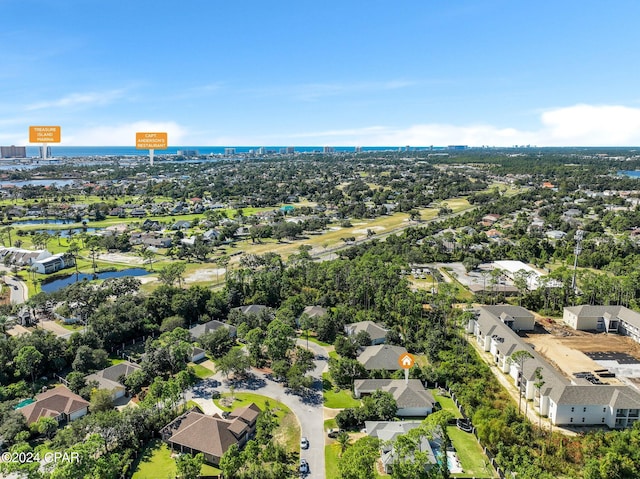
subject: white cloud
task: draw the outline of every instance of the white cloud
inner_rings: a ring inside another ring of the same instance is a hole
[[[62,138],[64,146],[135,146],[135,136],[136,132],[167,132],[169,146],[180,146],[184,144],[187,133],[186,129],[182,126],[174,122],[162,122],[141,121],[130,123],[111,126],[91,127],[84,129],[76,129],[68,133],[63,129],[62,134]]]
[[[119,98],[123,97],[125,90],[112,90],[108,91],[98,92],[74,93],[70,94],[61,98],[50,101],[45,101],[31,104],[26,106],[26,111],[31,111],[52,108],[67,108],[81,106],[86,106],[105,105],[110,103]]]
[[[640,145],[640,108],[635,108],[620,106],[578,104],[574,106],[554,109],[543,113],[541,119],[543,126],[541,133],[544,135],[545,143],[550,145],[619,146]]]
[[[296,144],[345,146],[358,145],[402,146],[406,145],[417,146],[461,144],[472,146],[502,146],[525,145],[552,146],[640,146],[640,108],[604,105],[600,106],[580,104],[573,106],[551,109],[540,114],[540,127],[528,130],[511,127],[499,127],[487,124],[456,125],[436,123],[418,124],[403,128],[376,126],[357,129],[331,130],[285,135],[272,144],[287,144],[292,142]]]

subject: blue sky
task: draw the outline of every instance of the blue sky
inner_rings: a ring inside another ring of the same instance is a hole
[[[0,144],[28,145],[28,125],[61,125],[63,145],[133,145],[136,131],[168,131],[170,145],[245,145],[420,146],[457,144],[503,146],[531,144],[541,146],[640,146],[640,100],[638,51],[640,46],[640,1],[621,1],[401,0],[396,2],[372,0],[311,1],[217,0],[150,1],[144,0],[0,0]]]

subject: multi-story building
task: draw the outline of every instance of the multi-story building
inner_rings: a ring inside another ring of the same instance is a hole
[[[4,146],[0,147],[0,158],[26,158],[26,147],[22,146],[15,146]]]
[[[577,330],[591,330],[609,333],[616,333],[630,337],[635,341],[640,343],[640,313],[634,311],[626,307],[617,305],[605,306],[581,305],[580,306],[568,307],[564,308],[563,321],[568,325]]]
[[[563,373],[550,364],[516,333],[517,318],[527,318],[532,315],[523,308],[506,305],[483,306],[478,309],[476,318],[469,321],[467,332],[473,335],[483,351],[490,354],[494,363],[502,372],[511,376],[524,399],[531,400],[534,408],[539,414],[548,418],[555,425],[606,425],[612,428],[621,428],[630,426],[640,418],[640,393],[634,388],[619,382],[615,384],[604,384],[590,381],[588,377],[566,378]],[[528,355],[521,355],[519,359],[511,359],[518,351],[526,351]]]

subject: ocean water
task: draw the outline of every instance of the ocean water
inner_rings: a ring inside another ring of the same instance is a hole
[[[51,154],[53,158],[70,157],[92,157],[115,156],[148,156],[148,150],[139,150],[132,146],[113,146],[109,147],[81,146],[61,146],[49,145],[51,149]],[[225,156],[225,148],[235,148],[236,154],[241,155],[263,148],[268,152],[279,153],[281,149],[287,147],[275,146],[266,147],[252,146],[222,147],[216,146],[176,146],[163,150],[154,150],[154,155],[176,155],[178,150],[196,150],[201,155],[214,155]],[[294,147],[296,153],[322,152],[323,146],[301,146]],[[381,151],[398,151],[399,147],[360,147],[362,152]],[[26,146],[28,157],[39,157],[39,146]],[[354,152],[356,147],[334,147],[335,152]],[[426,149],[430,147],[412,147],[411,150],[418,150]],[[232,157],[235,155],[226,155]]]

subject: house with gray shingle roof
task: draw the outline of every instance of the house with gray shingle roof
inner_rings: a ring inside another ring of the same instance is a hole
[[[106,389],[112,393],[112,398],[115,400],[124,396],[126,392],[126,388],[121,381],[135,371],[140,369],[140,366],[134,363],[127,361],[122,362],[96,372],[85,377],[87,382],[96,381],[99,389]]]
[[[378,438],[381,443],[381,454],[380,459],[385,472],[387,474],[391,473],[394,463],[397,459],[398,455],[394,448],[394,444],[398,436],[407,434],[408,432],[421,426],[421,422],[417,421],[365,421],[365,430],[368,436]],[[439,451],[440,447],[440,443],[439,438],[429,441],[428,437],[425,435],[421,437],[417,449],[421,452],[426,454],[426,459],[425,470],[427,470],[436,464],[437,459],[434,451]]]
[[[587,330],[604,331],[608,333],[617,333],[628,336],[640,343],[640,313],[619,305],[602,306],[586,305],[578,305],[580,306],[565,307],[563,314],[563,321],[576,330]]]
[[[192,340],[196,340],[206,333],[213,332],[219,329],[224,327],[228,329],[231,336],[235,338],[237,329],[235,326],[222,322],[215,320],[213,320],[202,324],[198,324],[193,327],[189,330]]]
[[[400,417],[424,417],[433,412],[435,401],[430,392],[425,389],[422,383],[419,379],[400,380],[392,379],[360,379],[354,381],[354,396],[357,398],[367,395],[379,390],[391,393],[396,402],[398,408],[396,415]]]
[[[356,336],[359,332],[364,331],[368,333],[371,339],[371,345],[377,345],[385,343],[386,337],[388,330],[371,321],[359,321],[361,322],[351,323],[344,326],[345,333],[349,336]]]
[[[407,351],[404,347],[381,344],[383,345],[368,346],[358,355],[357,360],[364,366],[366,370],[384,370],[393,371],[401,369],[398,360],[401,355],[407,353]]]

